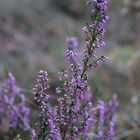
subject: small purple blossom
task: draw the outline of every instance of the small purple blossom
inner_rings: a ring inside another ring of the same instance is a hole
[[[101,126],[102,127],[104,123],[105,109],[105,105],[103,101],[98,101],[99,115],[100,116],[99,119],[99,126]]]
[[[84,33],[88,33],[89,30],[88,30],[87,26],[84,26],[83,29]]]
[[[33,130],[35,129],[31,130],[31,139],[29,140],[36,140],[37,136],[35,130]]]
[[[114,134],[114,128],[115,124],[113,120],[111,120],[109,126],[109,127],[105,134],[104,140],[110,140]]]
[[[77,49],[78,43],[77,38],[73,37],[68,37],[66,41],[69,47],[73,49],[73,51],[76,51]]]

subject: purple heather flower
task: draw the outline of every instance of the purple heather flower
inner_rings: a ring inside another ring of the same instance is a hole
[[[60,87],[57,87],[56,90],[57,95],[60,95],[61,91],[62,92]]]
[[[0,84],[0,105],[2,109],[0,111],[3,115],[8,121],[9,127],[12,128],[16,128],[18,127],[26,131],[27,129],[28,131],[30,127],[29,124],[28,116],[29,118],[30,109],[27,107],[24,95],[21,93],[20,88],[16,85],[16,81],[14,75],[13,77],[12,73],[8,73],[8,78],[1,83]],[[18,102],[16,100],[17,98],[20,99]]]
[[[89,30],[88,30],[87,26],[84,26],[83,29],[84,33],[88,33]]]
[[[105,113],[105,106],[104,102],[100,100],[101,101],[98,101],[99,115],[99,126],[103,126],[104,122],[105,117],[104,119]]]
[[[40,110],[40,114],[39,115],[41,120],[40,129],[41,127],[41,135],[43,135],[43,139],[48,138],[46,139],[56,140],[60,140],[60,137],[57,136],[60,136],[57,125],[56,116],[56,110],[53,110],[49,103],[49,96],[50,98],[48,91],[49,86],[48,83],[49,79],[48,78],[48,73],[46,71],[42,71],[42,70],[38,73],[38,77],[36,81],[35,85],[33,89],[33,94],[34,98],[39,105]],[[45,131],[44,132],[45,126],[48,130],[48,131],[47,135]],[[40,135],[40,134],[38,135],[39,137]]]
[[[73,37],[68,37],[66,41],[69,47],[72,48],[74,52],[78,50],[77,49],[78,43],[77,38]]]
[[[51,96],[48,83],[48,75],[46,71],[40,71],[33,90],[33,95],[35,99],[39,106],[40,112],[39,117],[40,115],[40,121],[39,125],[40,129],[39,131],[38,138],[42,138],[41,140],[47,139],[54,140],[63,140],[67,139],[70,140],[74,140],[82,138],[86,140],[88,137],[88,132],[93,130],[95,130],[95,134],[94,139],[102,139],[106,133],[109,138],[112,134],[113,130],[113,125],[112,120],[116,109],[116,105],[114,105],[114,109],[111,110],[112,100],[107,104],[100,100],[96,105],[93,101],[92,93],[88,85],[88,81],[89,77],[88,72],[99,65],[101,62],[105,62],[108,58],[104,56],[97,57],[96,51],[97,49],[106,46],[102,39],[105,32],[104,26],[108,19],[108,16],[106,16],[107,4],[107,0],[90,0],[88,4],[94,4],[94,12],[93,12],[91,25],[87,24],[83,29],[85,36],[86,44],[86,48],[84,52],[84,57],[81,62],[79,59],[78,51],[77,47],[78,43],[77,39],[74,37],[69,37],[66,41],[68,45],[68,49],[66,51],[66,58],[68,65],[68,70],[64,71],[58,73],[59,80],[63,82],[63,86],[55,88],[55,95],[59,98],[55,98],[55,105],[50,103],[50,96]],[[108,127],[108,130],[105,129]]]
[[[102,62],[106,62],[106,61],[108,58],[104,56],[97,57],[96,51],[97,49],[105,46],[105,42],[102,39],[104,35],[105,31],[104,26],[107,21],[109,18],[106,14],[107,7],[108,3],[108,0],[88,0],[88,3],[92,5],[94,5],[94,10],[91,11],[93,11],[92,22],[91,24],[87,24],[83,29],[85,33],[86,32],[88,31],[88,33],[86,33],[86,42],[85,44],[87,48],[87,51],[85,51],[85,56],[83,60],[84,64],[84,66],[86,69],[85,74],[86,72],[86,71],[90,71],[95,68]],[[92,64],[91,58],[95,59],[94,60]]]
[[[114,134],[114,128],[115,124],[113,120],[111,120],[110,123],[109,127],[105,134],[104,140],[110,140],[111,138]]]
[[[34,129],[32,130],[31,131],[31,140],[36,140],[37,136],[37,135]]]

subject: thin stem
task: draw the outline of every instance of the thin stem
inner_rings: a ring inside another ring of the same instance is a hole
[[[67,130],[67,126],[65,126],[64,129],[63,137],[62,140],[65,140]]]

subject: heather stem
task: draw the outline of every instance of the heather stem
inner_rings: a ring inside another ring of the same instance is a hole
[[[62,140],[65,140],[67,130],[67,126],[65,126],[64,129],[63,137]]]

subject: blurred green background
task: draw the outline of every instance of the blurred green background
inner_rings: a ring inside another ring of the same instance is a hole
[[[27,97],[31,99],[31,90],[38,71],[41,69],[49,71],[50,83],[53,88],[60,84],[56,77],[57,72],[66,67],[66,64],[64,60],[65,55],[64,54],[66,47],[65,42],[66,36],[77,36],[79,41],[79,50],[82,54],[84,47],[84,36],[81,29],[89,19],[90,13],[85,4],[85,0],[0,0],[0,79],[4,74],[6,70],[11,71],[16,77],[18,85],[25,91]],[[99,95],[106,100],[110,98],[114,93],[118,94],[120,105],[117,115],[117,125],[116,129],[117,133],[112,140],[140,140],[140,72],[139,74],[140,66],[140,0],[111,0],[108,12],[110,19],[106,27],[107,31],[105,37],[106,45],[107,46],[100,51],[101,54],[106,54],[110,59],[107,64],[102,65],[90,74],[91,79],[90,83],[91,87],[97,87]]]

